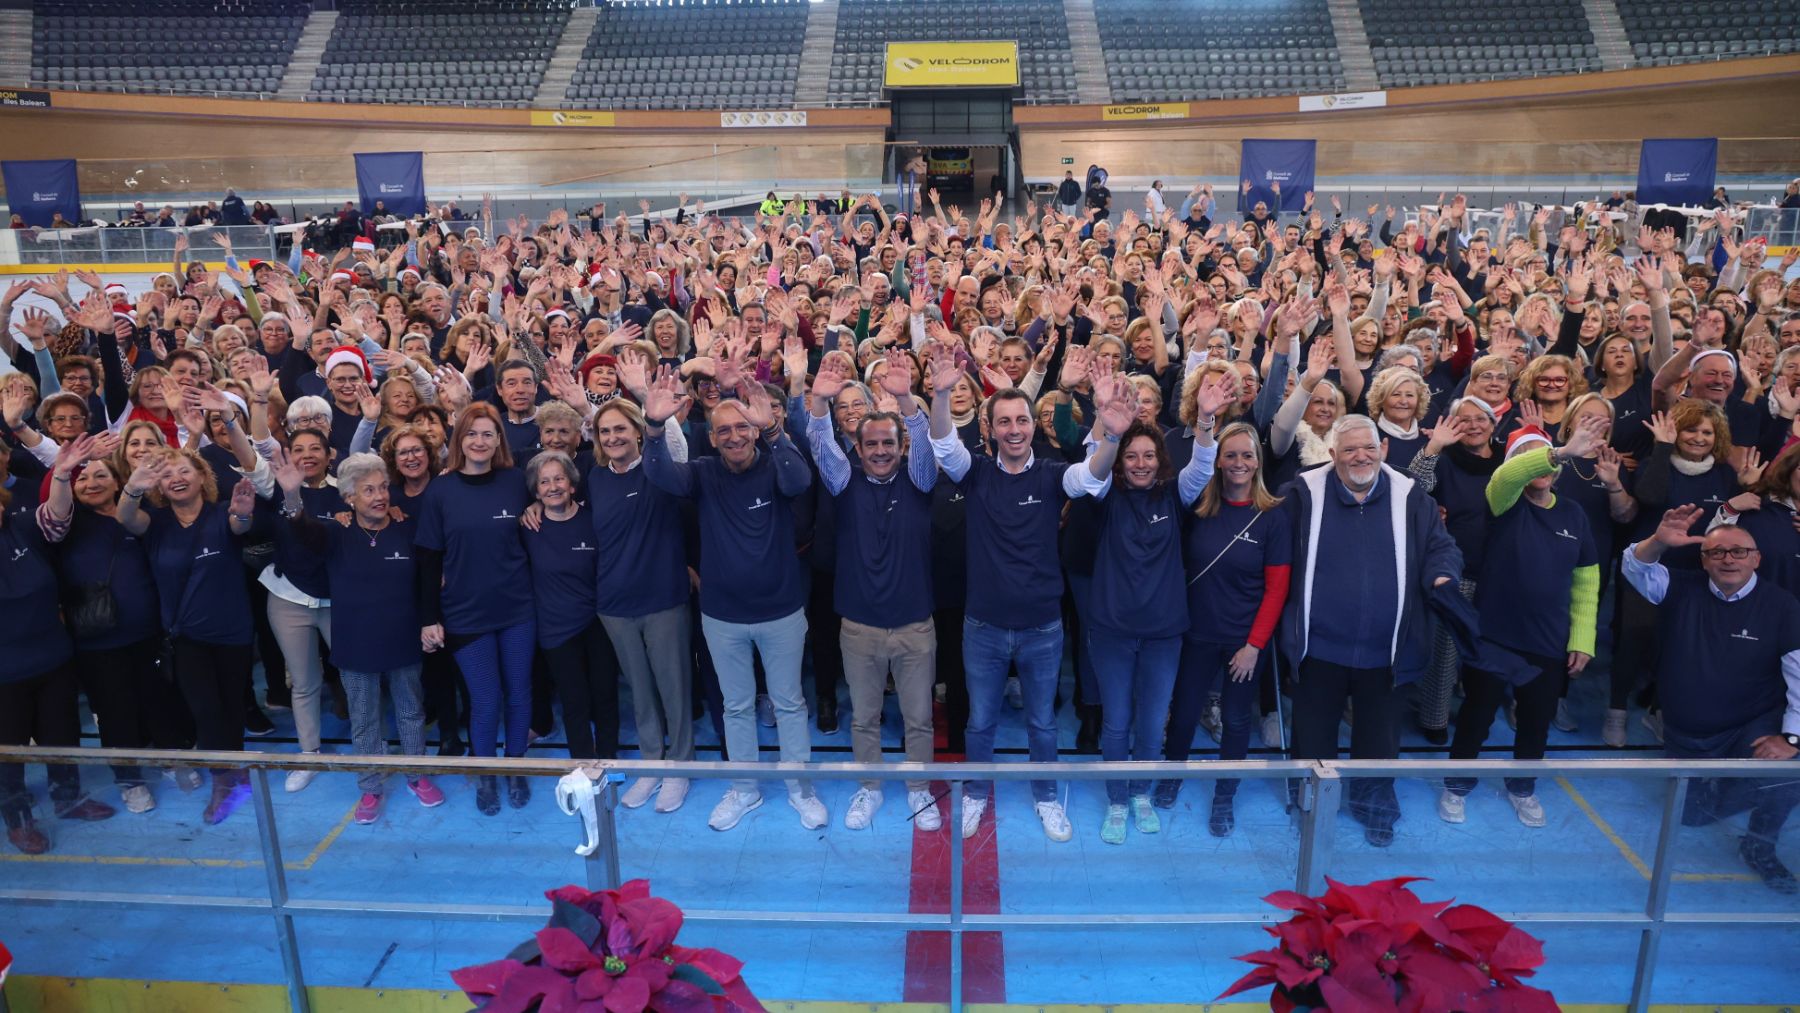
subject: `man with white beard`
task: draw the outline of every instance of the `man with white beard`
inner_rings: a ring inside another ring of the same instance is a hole
[[[1296,669],[1292,738],[1294,759],[1336,759],[1339,722],[1347,701],[1353,702],[1352,759],[1391,759],[1397,755],[1396,689],[1419,678],[1430,659],[1432,639],[1427,604],[1433,588],[1459,579],[1463,557],[1441,522],[1436,504],[1412,479],[1382,464],[1386,452],[1376,425],[1365,415],[1345,415],[1334,424],[1327,439],[1333,466],[1305,472],[1286,489],[1293,523],[1293,573],[1282,626],[1282,657]],[[1362,778],[1348,785],[1350,811],[1364,826],[1368,843],[1381,848],[1391,843],[1399,809],[1391,778]]]

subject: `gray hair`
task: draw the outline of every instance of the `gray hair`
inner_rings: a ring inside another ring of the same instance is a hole
[[[1416,372],[1422,372],[1423,366],[1423,354],[1409,343],[1397,345],[1384,350],[1379,357],[1376,370],[1377,374],[1392,366],[1401,365],[1401,360],[1409,357],[1412,361],[1412,368]]]
[[[579,472],[573,460],[566,453],[559,451],[541,451],[528,462],[525,469],[525,479],[528,492],[535,498],[537,485],[543,466],[547,463],[557,464],[562,467],[573,488],[579,481]]]
[[[372,474],[380,475],[385,481],[388,475],[386,464],[381,457],[373,453],[364,452],[351,455],[343,460],[337,467],[337,481],[340,494],[346,496],[354,492],[365,478]]]
[[[1360,414],[1345,414],[1337,419],[1332,425],[1326,440],[1328,448],[1335,448],[1343,434],[1358,429],[1367,430],[1379,444],[1381,437],[1379,430],[1374,420],[1368,416]]]
[[[324,398],[314,395],[308,395],[295,399],[289,406],[284,421],[290,429],[296,425],[299,418],[303,416],[323,414],[327,420],[323,428],[329,435],[332,407]]]

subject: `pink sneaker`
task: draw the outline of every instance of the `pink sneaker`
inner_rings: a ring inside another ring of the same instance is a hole
[[[423,807],[432,808],[443,804],[445,800],[444,794],[427,778],[422,777],[408,782],[409,790],[413,793]]]
[[[382,804],[382,795],[370,793],[363,793],[353,813],[354,822],[361,825],[367,825],[375,823],[379,816]]]

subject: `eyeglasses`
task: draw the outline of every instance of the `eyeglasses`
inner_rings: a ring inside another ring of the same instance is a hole
[[[73,415],[66,414],[52,416],[46,420],[48,424],[85,424],[86,420],[86,415]]]
[[[1719,547],[1701,550],[1701,555],[1706,559],[1717,561],[1727,558],[1741,561],[1758,552],[1758,549],[1739,546]]]
[[[1537,378],[1536,383],[1538,386],[1556,388],[1567,387],[1569,380],[1565,377],[1551,377],[1546,376]]]
[[[419,447],[408,447],[410,448],[400,449],[395,451],[395,459],[426,456],[428,452],[425,448]]]
[[[1509,375],[1503,371],[1496,371],[1490,370],[1477,375],[1475,380],[1487,382],[1505,381],[1509,379]]]

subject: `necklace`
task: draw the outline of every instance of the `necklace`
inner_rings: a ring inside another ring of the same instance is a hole
[[[356,521],[357,529],[367,536],[369,547],[373,548],[377,546],[377,536],[380,529],[372,531],[362,525],[360,521]]]
[[[1571,458],[1566,462],[1568,467],[1576,474],[1578,478],[1585,482],[1593,481],[1597,476],[1597,464],[1595,470],[1591,473],[1583,473],[1577,463],[1578,459]]]

